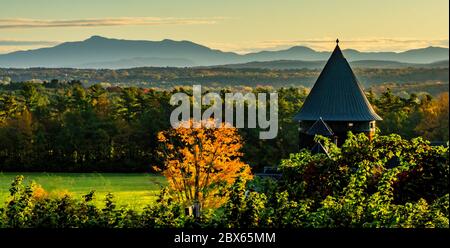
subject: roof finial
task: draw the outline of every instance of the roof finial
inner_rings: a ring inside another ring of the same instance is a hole
[[[339,42],[339,41],[338,37],[336,40],[337,46]]]

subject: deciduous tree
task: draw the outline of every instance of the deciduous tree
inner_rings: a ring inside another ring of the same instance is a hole
[[[179,201],[188,204],[192,204],[198,202],[203,207],[216,207],[221,205],[227,198],[229,188],[239,176],[243,180],[251,179],[251,174],[250,167],[241,160],[242,153],[240,151],[242,144],[241,138],[237,133],[236,128],[223,124],[218,128],[214,128],[214,120],[210,120],[201,122],[202,128],[193,128],[195,121],[181,122],[179,127],[165,131],[159,133],[158,138],[162,145],[160,150],[161,154],[164,159],[163,173],[167,178],[173,193]]]

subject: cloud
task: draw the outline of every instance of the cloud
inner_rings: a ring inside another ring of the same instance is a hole
[[[4,39],[0,39],[0,54],[2,54],[21,50],[25,50],[34,49],[52,46],[62,43],[59,41],[54,41],[32,40],[26,40]]]
[[[214,48],[225,51],[232,51],[243,54],[265,50],[277,50],[286,49],[295,46],[306,46],[318,51],[331,51],[334,47],[336,38],[321,38],[319,39],[280,40],[270,40],[249,42],[251,41],[236,43],[224,43],[216,42],[208,43],[208,45]],[[432,46],[449,47],[449,39],[432,39],[428,40],[401,38],[371,38],[369,39],[340,39],[340,45],[342,49],[355,49],[361,51],[396,51],[396,52],[425,47]]]
[[[76,19],[26,19],[22,18],[6,19],[0,19],[0,29],[18,29],[41,28],[50,28],[73,27],[91,27],[114,26],[143,26],[166,25],[182,25],[205,24],[215,24],[217,21],[227,19],[223,17],[201,18],[186,18],[164,17],[121,17],[119,18],[98,18]]]
[[[34,41],[16,40],[0,40],[0,46],[52,46],[60,43],[62,42],[52,41]]]

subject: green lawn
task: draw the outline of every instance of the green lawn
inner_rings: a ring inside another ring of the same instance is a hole
[[[23,175],[26,182],[34,181],[42,186],[48,193],[58,193],[67,191],[71,193],[73,197],[82,199],[82,196],[95,189],[95,204],[103,207],[105,195],[109,192],[113,193],[118,206],[127,205],[137,210],[148,204],[154,202],[159,192],[160,186],[165,185],[166,181],[164,177],[157,175],[141,173],[44,173],[0,172],[0,203],[4,203],[9,195],[9,188],[11,183],[16,175]]]

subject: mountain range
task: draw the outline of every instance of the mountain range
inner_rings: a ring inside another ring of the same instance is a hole
[[[93,36],[85,40],[73,42],[65,42],[52,47],[23,51],[19,51],[0,55],[0,67],[11,68],[46,67],[55,68],[66,67],[77,68],[112,69],[150,66],[155,67],[183,67],[216,66],[222,65],[226,67],[245,68],[276,68],[280,69],[301,68],[321,68],[332,52],[319,51],[303,46],[295,46],[288,49],[275,51],[266,51],[244,54],[239,54],[231,52],[225,52],[207,47],[190,41],[176,41],[167,39],[159,41],[131,40],[114,39],[97,36]],[[352,49],[343,49],[344,56],[351,62],[362,66],[391,68],[411,66],[426,66],[443,65],[448,67],[449,49],[441,47],[429,47],[399,52],[362,52]]]
[[[319,61],[288,60],[287,60],[275,60],[271,61],[263,61],[243,63],[221,65],[220,67],[226,68],[239,69],[272,69],[281,70],[304,69],[321,69],[325,66],[326,62],[325,60]],[[349,61],[350,65],[354,68],[369,68],[390,69],[405,68],[409,67],[418,68],[449,68],[449,60],[438,61],[431,63],[407,63],[394,61],[380,60],[357,60],[355,61]],[[214,65],[209,67],[215,67]]]

